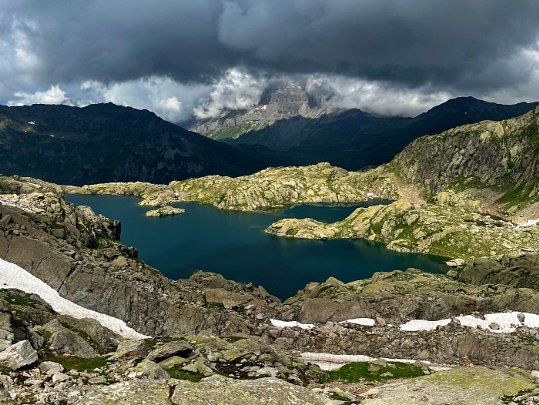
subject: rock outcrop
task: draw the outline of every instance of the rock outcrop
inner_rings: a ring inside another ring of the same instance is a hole
[[[310,239],[365,239],[383,243],[390,249],[405,252],[421,252],[443,257],[456,258],[455,264],[471,260],[475,257],[489,257],[502,254],[511,255],[518,255],[528,252],[539,252],[539,227],[516,227],[512,222],[483,213],[464,205],[413,204],[404,198],[390,204],[358,209],[343,221],[328,224],[310,219],[283,219],[269,226],[265,231],[276,236]]]
[[[511,403],[511,400],[521,397],[523,398],[537,387],[528,375],[508,370],[500,371],[476,367],[474,368],[460,368],[406,381],[389,384],[370,390],[361,395],[362,399],[361,403],[366,405],[391,404],[403,404],[418,405],[426,403],[433,404],[490,404]]]
[[[147,211],[145,214],[148,217],[157,217],[172,216],[182,214],[186,211],[184,209],[170,206],[163,206],[156,209]]]

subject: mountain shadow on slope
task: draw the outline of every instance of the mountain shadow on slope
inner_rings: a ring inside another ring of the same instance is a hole
[[[82,108],[59,105],[39,105],[15,107],[0,106],[0,173],[10,175],[15,174],[35,177],[58,183],[69,184],[82,184],[115,181],[134,181],[167,182],[172,180],[215,174],[236,176],[251,173],[266,167],[272,163],[267,157],[263,157],[263,150],[256,154],[242,146],[238,147],[217,142],[168,122],[148,111],[119,106],[110,103],[92,105]]]

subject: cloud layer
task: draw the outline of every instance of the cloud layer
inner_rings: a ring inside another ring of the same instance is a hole
[[[412,111],[446,96],[470,94],[510,100],[535,97],[538,74],[539,4],[536,0],[407,0],[208,0],[186,1],[162,0],[69,2],[58,0],[47,1],[46,8],[40,0],[0,0],[0,103],[61,100],[77,104],[103,100],[149,107],[169,119],[183,120],[194,112],[200,116],[214,115],[224,108],[243,107],[255,102],[265,84],[276,78],[291,77],[304,81],[323,78],[338,92],[332,101],[341,105],[374,104],[373,110],[380,110],[381,100],[403,105],[396,110]]]

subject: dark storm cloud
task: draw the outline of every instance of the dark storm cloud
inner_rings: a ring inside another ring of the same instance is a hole
[[[533,68],[520,51],[537,45],[539,26],[539,2],[535,0],[277,0],[139,0],[135,1],[119,0],[67,1],[57,0],[0,0],[0,34],[6,35],[7,30],[20,30],[28,41],[27,48],[36,55],[40,62],[35,74],[42,83],[65,83],[90,79],[108,83],[156,75],[167,76],[181,82],[202,81],[218,76],[228,68],[241,65],[252,71],[286,74],[322,72],[388,82],[412,87],[428,84],[441,89],[493,89],[524,80]]]
[[[281,70],[310,72],[314,70],[357,76],[373,80],[392,81],[414,85],[430,82],[443,86],[495,86],[504,84],[530,72],[530,67],[515,59],[522,48],[536,46],[539,32],[539,2],[522,0],[511,1],[495,0],[452,0],[448,1],[426,0],[387,0],[339,1],[301,0],[290,2],[288,7],[275,7],[275,1],[253,1],[240,3],[228,2],[220,19],[220,39],[231,48],[249,52],[257,61]]]
[[[222,10],[220,2],[207,0],[187,1],[139,0],[135,1],[119,0],[68,1],[52,0],[48,2],[27,0],[15,1],[5,0],[4,13],[9,13],[12,21],[32,22],[31,26],[23,29],[31,44],[31,48],[44,63],[43,76],[53,81],[67,82],[73,80],[97,79],[105,82],[126,80],[153,75],[170,76],[184,81],[219,72],[237,60],[237,52],[227,48],[218,41],[216,21]]]

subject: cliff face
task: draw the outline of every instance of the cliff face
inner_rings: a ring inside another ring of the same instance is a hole
[[[248,110],[225,111],[219,117],[195,121],[190,127],[192,131],[203,134],[213,139],[219,139],[236,138],[248,132],[262,129],[280,120],[298,116],[310,118],[316,117],[328,111],[327,108],[322,108],[317,101],[310,97],[302,87],[292,82],[285,82],[269,87],[262,95],[258,105]]]

